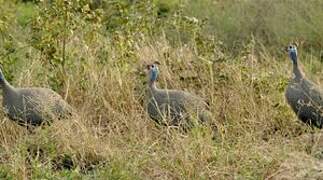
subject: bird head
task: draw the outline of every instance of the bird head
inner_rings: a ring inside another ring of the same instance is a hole
[[[156,61],[152,64],[147,65],[148,73],[149,81],[151,82],[155,82],[157,79],[159,71],[158,69],[158,65],[159,65],[161,64],[157,61]]]
[[[291,44],[287,47],[287,51],[290,58],[294,64],[297,64],[297,45],[295,44]]]

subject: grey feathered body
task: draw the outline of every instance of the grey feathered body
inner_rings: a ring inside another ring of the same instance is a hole
[[[291,80],[286,91],[285,95],[288,103],[301,121],[303,122],[322,129],[323,119],[323,99],[322,92],[310,81],[298,75],[300,77],[296,77]]]
[[[206,122],[210,120],[210,113],[207,109],[207,105],[203,99],[189,93],[183,91],[173,90],[165,90],[154,88],[149,88],[148,91],[149,96],[148,97],[147,110],[150,116],[154,120],[159,123],[163,123],[161,120],[170,119],[170,122],[165,122],[169,125],[178,125],[186,123],[191,123],[188,121],[195,117],[202,122]]]
[[[23,125],[40,125],[44,123],[47,123],[55,119],[63,118],[72,114],[72,108],[64,101],[60,95],[53,91],[49,89],[43,88],[18,88],[8,87],[3,89],[3,104],[4,108],[10,119],[14,120]]]

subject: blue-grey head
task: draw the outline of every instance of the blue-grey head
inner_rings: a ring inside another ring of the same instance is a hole
[[[149,82],[152,83],[156,81],[158,77],[159,70],[158,69],[158,65],[160,65],[160,63],[156,61],[157,62],[152,63],[154,64],[147,65],[148,73]]]
[[[287,47],[287,51],[289,56],[293,63],[293,64],[297,64],[297,48],[296,44],[291,44]]]

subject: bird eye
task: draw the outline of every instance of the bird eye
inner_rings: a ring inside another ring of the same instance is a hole
[[[289,46],[289,49],[292,49],[292,46]]]
[[[153,65],[150,66],[153,68],[155,68],[155,66]]]

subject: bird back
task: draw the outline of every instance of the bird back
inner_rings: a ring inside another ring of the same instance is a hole
[[[45,122],[50,122],[55,119],[60,119],[72,114],[72,110],[71,106],[66,103],[59,94],[49,89],[43,88],[16,88],[14,93],[10,93],[4,94],[4,106],[7,110],[10,118],[17,121],[22,122],[33,125],[39,125]]]
[[[189,118],[192,114],[196,114],[197,119],[201,121],[208,121],[209,116],[205,112],[207,108],[207,104],[200,98],[187,92],[175,90],[164,90],[158,89],[154,91],[151,91],[148,100],[148,104],[147,106],[149,115],[156,121],[161,121],[159,120],[170,118],[171,122],[167,122],[172,125],[177,125],[184,122],[183,121]]]
[[[312,82],[304,78],[300,81],[297,81],[293,80],[290,82],[286,91],[286,98],[289,104],[300,119],[304,122],[315,126],[321,128],[323,123],[323,98],[322,93],[319,88],[315,86]]]

